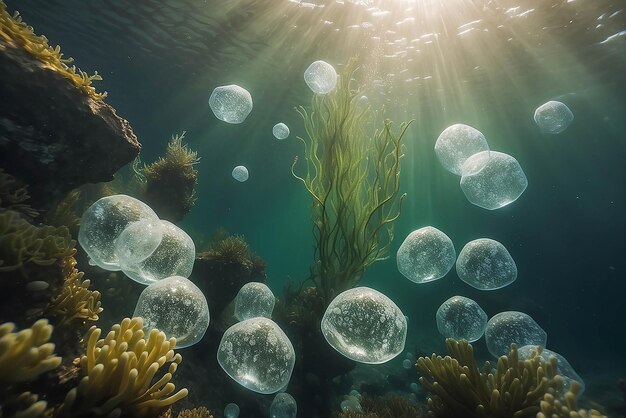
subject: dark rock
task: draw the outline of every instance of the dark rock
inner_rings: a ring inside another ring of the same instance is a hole
[[[0,165],[9,173],[29,185],[32,205],[39,209],[47,209],[71,190],[83,184],[111,181],[116,171],[136,157],[141,147],[128,122],[116,115],[115,110],[103,101],[92,98],[55,70],[44,66],[27,52],[0,41],[0,143]]]

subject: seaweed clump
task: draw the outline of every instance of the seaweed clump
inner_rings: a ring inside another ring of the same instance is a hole
[[[337,90],[325,95],[314,95],[310,112],[300,105],[297,109],[303,119],[308,139],[299,138],[304,144],[305,173],[301,175],[295,173],[297,156],[292,166],[292,175],[302,182],[312,199],[311,215],[315,241],[314,262],[310,279],[318,286],[327,304],[339,293],[354,286],[360,279],[366,268],[375,262],[386,258],[393,238],[393,223],[399,217],[404,194],[400,194],[400,162],[403,152],[402,139],[410,123],[403,123],[398,132],[392,130],[392,122],[386,118],[381,129],[377,129],[371,137],[366,133],[365,124],[371,117],[370,108],[359,105],[360,92],[352,84],[354,74],[353,65],[349,64],[344,74],[340,77]]]
[[[18,12],[13,15],[9,14],[5,3],[0,0],[0,40],[4,40],[7,44],[21,48],[27,52],[37,60],[45,67],[55,71],[65,78],[70,80],[77,88],[92,98],[99,101],[106,97],[107,93],[98,93],[93,86],[93,81],[99,81],[103,78],[96,72],[92,76],[74,66],[76,65],[68,66],[73,62],[73,58],[64,58],[59,46],[54,47],[50,46],[47,37],[40,35],[36,35],[32,27],[23,22]]]
[[[435,355],[418,358],[417,366],[421,373],[420,384],[432,394],[428,400],[429,415],[437,417],[483,417],[512,418],[533,417],[541,411],[540,404],[545,395],[558,397],[563,385],[563,379],[556,374],[557,360],[553,356],[548,363],[541,360],[540,353],[535,352],[528,360],[519,361],[516,345],[512,345],[509,356],[501,356],[498,360],[495,371],[492,371],[490,362],[486,362],[482,373],[477,367],[472,346],[466,341],[447,339],[446,346],[450,355],[445,357]]]
[[[187,133],[183,131],[180,135],[173,135],[168,145],[165,156],[150,164],[144,165],[140,169],[138,160],[134,168],[142,188],[143,200],[156,211],[161,218],[174,222],[181,221],[194,205],[196,200],[195,188],[197,184],[198,171],[193,167],[200,162],[196,152],[191,150],[182,141]]]
[[[375,397],[367,396],[362,396],[360,403],[362,411],[344,411],[334,416],[337,418],[417,418],[421,417],[420,409],[406,398],[399,396],[379,396]]]
[[[40,416],[46,411],[47,401],[38,400],[38,396],[26,391],[21,391],[20,385],[30,383],[45,373],[54,369],[60,365],[62,358],[54,354],[55,347],[53,343],[48,342],[51,336],[53,327],[44,318],[36,322],[29,328],[14,333],[15,324],[11,323],[0,324],[0,417],[4,412],[9,416],[34,417]]]
[[[176,338],[166,339],[165,334],[155,329],[144,339],[143,322],[141,318],[125,319],[119,324],[114,325],[104,339],[99,339],[102,330],[93,326],[89,333],[86,351],[80,360],[82,378],[77,387],[69,391],[59,411],[59,416],[119,416],[123,414],[133,416],[155,416],[188,394],[187,389],[182,389],[175,393],[175,385],[170,381],[182,359],[182,355],[174,353]],[[169,362],[168,370],[160,378],[156,377],[157,371]]]
[[[577,397],[580,392],[581,386],[577,381],[573,381],[568,392],[564,396],[564,401],[559,400],[549,393],[545,394],[543,399],[540,404],[541,410],[536,416],[536,418],[607,418],[598,411],[593,409],[588,411],[583,409],[577,409]]]
[[[7,173],[0,167],[0,208],[17,212],[26,219],[32,220],[40,214],[28,204],[24,202],[30,198],[26,186],[21,186],[18,182],[16,178]]]

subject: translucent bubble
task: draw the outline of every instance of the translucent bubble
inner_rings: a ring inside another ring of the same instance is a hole
[[[232,172],[232,177],[236,180],[240,182],[244,182],[248,180],[249,176],[248,169],[244,166],[240,165],[235,167]]]
[[[363,411],[361,405],[359,401],[356,397],[351,397],[351,396],[344,400],[340,403],[340,407],[343,412],[356,412],[358,413]]]
[[[494,210],[505,206],[517,200],[527,187],[528,182],[524,172],[516,159],[509,155],[494,151],[477,153],[467,159],[463,165],[460,186],[470,203],[489,210]]]
[[[349,392],[349,396],[355,397],[355,398],[360,400],[362,397],[361,393],[357,390],[354,389]]]
[[[574,116],[570,109],[563,103],[558,101],[550,101],[536,108],[534,115],[534,120],[543,133],[552,134],[558,134],[564,131],[570,124],[573,120]]]
[[[252,98],[249,92],[245,89],[237,85],[229,85],[225,86],[220,86],[214,89],[209,98],[209,105],[215,116],[219,119],[228,123],[235,124],[242,123],[250,113],[253,107]]]
[[[285,139],[289,136],[290,132],[290,131],[287,125],[283,123],[277,123],[273,128],[273,134],[276,138],[281,140]]]
[[[146,287],[141,294],[137,303],[133,316],[143,317],[144,329],[146,335],[153,329],[157,329],[165,333],[168,338],[176,337],[176,348],[188,347],[200,341],[208,328],[210,317],[206,299],[201,290],[187,278],[174,276],[156,282]]]
[[[482,290],[495,290],[506,286],[514,282],[517,277],[517,268],[513,259],[506,248],[500,242],[486,238],[482,238],[471,241],[464,246],[459,255],[456,265],[457,274],[460,279],[475,288]]]
[[[121,260],[122,271],[130,278],[142,284],[149,284],[167,277],[176,276],[189,277],[192,271],[195,259],[195,246],[191,238],[181,229],[175,225],[165,220],[161,220],[162,234],[162,238],[156,249],[146,258],[138,263],[134,263]]]
[[[270,407],[270,418],[295,418],[297,413],[297,405],[295,400],[290,394],[286,393],[278,393],[275,397]]]
[[[256,317],[264,317],[271,318],[275,303],[275,298],[271,290],[265,284],[257,282],[251,282],[245,284],[239,291],[235,299],[235,317],[240,321]]]
[[[412,369],[413,365],[413,362],[409,359],[404,359],[402,365],[405,370],[409,370]]]
[[[119,259],[115,254],[114,247],[115,241],[128,225],[135,221],[144,220],[158,222],[158,218],[154,211],[146,204],[136,199],[126,195],[114,195],[99,199],[84,212],[81,218],[78,241],[90,258],[90,262],[106,270],[116,271],[120,270]]]
[[[335,89],[338,77],[334,68],[329,64],[323,61],[319,60],[312,63],[307,69],[304,74],[304,78],[307,85],[314,93],[321,94],[326,94]]]
[[[416,382],[412,382],[409,386],[409,389],[414,393],[418,393],[419,389],[419,387],[417,383]]]
[[[292,344],[284,333],[272,320],[262,317],[257,317],[240,322],[232,326],[224,333],[218,349],[217,358],[220,365],[228,375],[238,383],[250,390],[263,394],[275,393],[285,388],[289,382],[295,362],[295,354]]]
[[[230,403],[228,404],[227,404],[224,410],[224,418],[238,418],[240,413],[240,409],[238,405],[234,403]]]
[[[359,99],[359,104],[362,105],[366,105],[369,101],[368,97],[364,95],[362,95]]]
[[[416,283],[424,283],[442,278],[448,273],[454,264],[456,256],[455,250],[452,242],[446,234],[439,230],[431,226],[427,226],[412,232],[407,236],[401,245],[397,253],[397,264],[399,272],[410,280]]]
[[[445,129],[439,136],[435,145],[435,152],[440,162],[446,170],[458,175],[462,175],[462,164],[471,156],[482,151],[489,151],[489,147],[485,138],[481,132],[470,126],[462,124],[455,124]]]
[[[545,348],[547,340],[547,333],[528,315],[524,313],[515,311],[507,311],[494,315],[488,322],[485,331],[485,338],[488,350],[493,356],[498,357],[508,354],[513,343],[519,347],[527,345],[539,345]]]
[[[581,388],[577,395],[579,398],[585,390],[585,384],[583,380],[576,372],[568,361],[560,354],[542,347],[542,350],[540,356],[543,362],[549,362],[551,357],[556,357],[557,361],[557,374],[564,378],[563,388],[568,389],[574,380],[580,384]],[[537,351],[538,347],[537,345],[525,345],[525,346],[518,348],[518,356],[520,360],[525,360],[530,358],[533,353]]]
[[[152,254],[160,244],[163,236],[163,227],[161,221],[147,220],[141,220],[131,223],[126,227],[114,242],[114,251],[119,260],[120,264],[135,264],[144,260]]]
[[[371,364],[379,364],[391,360],[403,351],[407,332],[407,325],[404,315],[393,301],[378,291],[365,287],[359,287],[342,292],[329,305],[321,321],[322,333],[330,345],[346,357],[359,362]]]
[[[488,318],[486,313],[482,309],[474,300],[461,296],[453,296],[444,302],[438,309],[436,315],[437,328],[444,337],[459,340],[464,339],[470,342],[476,341],[481,338],[484,332]]]

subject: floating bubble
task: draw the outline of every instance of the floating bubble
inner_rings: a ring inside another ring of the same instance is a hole
[[[119,260],[115,253],[115,241],[128,225],[135,221],[144,220],[155,222],[160,221],[154,211],[146,204],[136,199],[126,195],[114,195],[99,199],[84,212],[81,218],[78,241],[90,258],[90,262],[106,270],[116,271],[120,269]]]
[[[240,413],[240,409],[238,405],[234,403],[230,403],[228,404],[227,404],[224,410],[224,418],[238,418]]]
[[[363,95],[359,98],[359,104],[361,105],[365,105],[369,102],[369,98],[367,96]]]
[[[413,362],[409,359],[404,359],[402,365],[405,370],[410,370],[413,366]]]
[[[358,287],[342,292],[329,305],[321,321],[322,332],[328,343],[340,353],[348,358],[359,362],[371,364],[379,364],[391,360],[403,351],[407,332],[407,324],[404,316],[395,303],[382,293],[367,287]]]
[[[249,176],[248,169],[244,166],[240,165],[235,167],[232,172],[232,177],[236,180],[240,182],[244,182],[248,180]]]
[[[442,278],[448,273],[454,264],[456,256],[455,250],[452,242],[446,234],[439,230],[431,226],[427,226],[412,232],[407,236],[401,245],[397,253],[397,264],[399,272],[410,280],[416,283],[424,283]]]
[[[527,345],[539,345],[545,348],[547,340],[547,333],[528,315],[524,313],[515,311],[507,311],[496,314],[489,320],[485,329],[485,338],[488,350],[493,356],[498,357],[508,354],[513,343],[519,347]]]
[[[222,121],[233,124],[238,124],[243,122],[252,110],[253,106],[252,98],[249,92],[245,89],[237,85],[218,86],[212,92],[209,99],[209,105],[215,116]]]
[[[297,405],[295,400],[290,394],[286,393],[278,393],[275,397],[270,407],[270,418],[295,418],[297,413]]]
[[[556,357],[557,361],[557,374],[563,377],[564,381],[563,388],[568,389],[573,381],[576,381],[580,384],[581,388],[577,395],[579,397],[585,391],[585,384],[583,380],[576,372],[567,360],[561,355],[545,348],[542,348],[540,356],[543,362],[549,362],[551,357]],[[537,351],[538,347],[537,345],[525,345],[525,346],[518,348],[518,356],[520,360],[525,360],[530,358],[533,353]]]
[[[262,283],[256,282],[250,282],[242,286],[235,299],[235,311],[234,316],[240,321],[257,317],[264,317],[271,318],[275,303],[275,298],[269,287]]]
[[[281,140],[285,139],[289,136],[290,132],[290,131],[287,125],[283,123],[277,123],[273,128],[273,134],[276,138]]]
[[[517,277],[517,269],[516,264],[506,248],[500,242],[487,238],[482,238],[468,242],[463,248],[460,253],[456,263],[456,268],[457,274],[461,280],[473,287],[482,290],[495,290],[506,286],[514,282]]]
[[[275,393],[285,388],[289,382],[295,362],[295,354],[292,344],[284,333],[272,320],[262,317],[257,317],[240,322],[232,326],[224,333],[218,349],[217,358],[220,365],[231,378],[241,385],[252,391],[263,394]]]
[[[319,60],[312,63],[306,70],[304,74],[304,79],[309,88],[315,93],[320,94],[326,94],[335,89],[338,77],[334,68],[329,64],[323,61]]]
[[[469,157],[463,165],[463,169],[460,185],[469,202],[473,204],[489,210],[494,210],[507,205],[517,200],[527,187],[528,182],[524,172],[516,159],[509,155],[494,151],[484,151]]]
[[[340,403],[340,407],[343,412],[354,412],[358,413],[363,412],[362,407],[359,400],[355,397],[351,396],[349,396],[344,400]]]
[[[453,296],[444,302],[438,309],[436,315],[437,328],[444,337],[459,340],[464,339],[470,342],[474,342],[481,338],[484,333],[488,318],[486,313],[482,309],[474,300],[461,296]]]
[[[160,220],[156,221],[152,220],[144,219],[129,224],[122,232],[114,242],[114,251],[119,260],[120,265],[132,265],[141,262],[151,255],[161,243],[163,236],[163,225]]]
[[[155,282],[145,288],[139,298],[133,316],[143,318],[144,330],[147,336],[152,329],[157,329],[165,333],[168,338],[176,337],[176,348],[188,347],[195,344],[202,339],[208,327],[210,319],[208,306],[205,296],[199,288],[185,277],[173,276]]]
[[[362,397],[361,393],[357,390],[354,389],[349,392],[349,396],[352,396],[360,400]]]
[[[489,147],[485,138],[481,132],[470,126],[462,124],[455,124],[445,129],[439,136],[435,145],[435,152],[440,162],[446,170],[458,175],[462,175],[462,165],[468,158],[477,153],[484,151],[489,152]]]
[[[574,116],[570,109],[563,103],[558,101],[550,101],[536,108],[534,115],[534,120],[543,133],[552,134],[558,134],[564,131],[570,124],[573,120]]]
[[[142,284],[149,284],[167,277],[176,276],[189,277],[192,271],[195,259],[195,246],[191,238],[181,229],[175,225],[165,220],[161,220],[162,238],[159,244],[156,248],[148,257],[137,263],[121,261],[121,267],[123,272],[132,279]]]
[[[419,391],[419,387],[417,383],[416,382],[412,382],[409,386],[409,389],[414,393],[418,393]]]

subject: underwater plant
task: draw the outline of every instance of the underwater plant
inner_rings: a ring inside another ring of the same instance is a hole
[[[213,418],[213,416],[209,410],[205,407],[198,407],[200,408],[186,409],[182,410],[178,413],[177,418]]]
[[[436,417],[469,417],[518,418],[535,416],[540,410],[540,403],[546,394],[557,397],[563,385],[563,379],[557,375],[557,360],[553,356],[548,363],[541,360],[540,353],[535,353],[527,360],[519,361],[516,345],[512,344],[509,356],[502,356],[498,359],[495,371],[487,361],[482,372],[478,369],[471,344],[464,340],[447,339],[445,343],[450,356],[441,357],[434,354],[430,357],[420,357],[417,362],[417,366],[422,375],[419,382],[431,395],[428,401],[429,415]]]
[[[126,318],[114,326],[104,339],[99,339],[102,332],[100,328],[92,327],[89,333],[86,352],[80,359],[82,378],[77,387],[69,391],[59,411],[59,416],[117,416],[124,414],[135,416],[155,416],[170,405],[187,396],[187,389],[182,389],[175,393],[175,385],[169,381],[182,359],[182,355],[173,353],[176,342],[174,338],[167,339],[164,333],[155,329],[144,339],[143,322],[141,318]],[[157,373],[166,363],[170,363],[167,371],[159,378],[155,377]]]
[[[36,59],[41,62],[43,66],[57,72],[62,76],[70,80],[76,87],[95,100],[101,100],[105,98],[107,93],[97,93],[91,82],[102,80],[101,76],[96,71],[94,75],[90,75],[74,66],[76,65],[68,66],[73,62],[73,58],[64,58],[59,46],[54,47],[50,46],[46,37],[42,35],[36,35],[32,27],[23,22],[18,12],[12,16],[8,13],[6,5],[2,0],[0,0],[0,39],[9,44],[23,49]]]
[[[55,295],[46,310],[44,315],[57,320],[57,326],[63,325],[75,322],[98,321],[99,315],[103,310],[100,300],[100,292],[89,289],[91,283],[89,279],[83,280],[84,273],[79,271],[75,267],[76,261],[73,257],[69,257],[63,261],[63,275],[64,279],[62,287],[56,296]]]
[[[392,131],[392,121],[384,120],[382,128],[368,138],[365,127],[372,115],[370,109],[359,105],[360,92],[353,88],[352,81],[355,71],[351,63],[340,78],[337,89],[325,95],[314,95],[310,112],[301,106],[296,109],[303,119],[308,139],[299,138],[305,146],[304,157],[306,170],[303,175],[296,174],[297,156],[292,166],[292,175],[301,181],[312,198],[311,215],[314,227],[315,248],[314,261],[310,278],[317,284],[327,304],[336,295],[353,286],[359,281],[365,269],[375,262],[386,258],[393,238],[393,224],[399,215],[404,194],[400,194],[400,161],[403,154],[402,138],[411,122],[401,124],[399,132]]]
[[[20,186],[16,178],[7,173],[0,167],[0,208],[17,212],[26,219],[31,220],[37,217],[40,213],[24,202],[30,198],[26,186]]]
[[[581,391],[581,386],[577,381],[573,381],[568,392],[564,396],[564,402],[556,398],[552,394],[548,393],[545,394],[543,399],[540,403],[541,411],[536,416],[536,418],[607,418],[598,411],[593,409],[588,411],[583,409],[577,409],[577,397]]]
[[[48,225],[59,227],[65,226],[76,236],[78,232],[78,228],[80,224],[80,218],[77,214],[76,208],[77,208],[81,195],[80,190],[76,189],[71,191],[60,201],[45,214],[44,218],[44,222]]]
[[[141,166],[137,159],[133,167],[141,187],[142,200],[144,201],[157,212],[160,218],[175,222],[181,221],[185,214],[189,212],[194,205],[196,200],[195,188],[197,184],[198,171],[193,167],[200,162],[196,152],[188,148],[186,144],[182,143],[186,132],[184,131],[180,134],[173,135],[168,145],[165,156],[150,164]]]
[[[421,416],[419,407],[412,403],[407,398],[400,396],[371,396],[363,395],[359,401],[362,411],[360,412],[352,410],[344,411],[338,414],[335,414],[336,418],[418,418]]]

